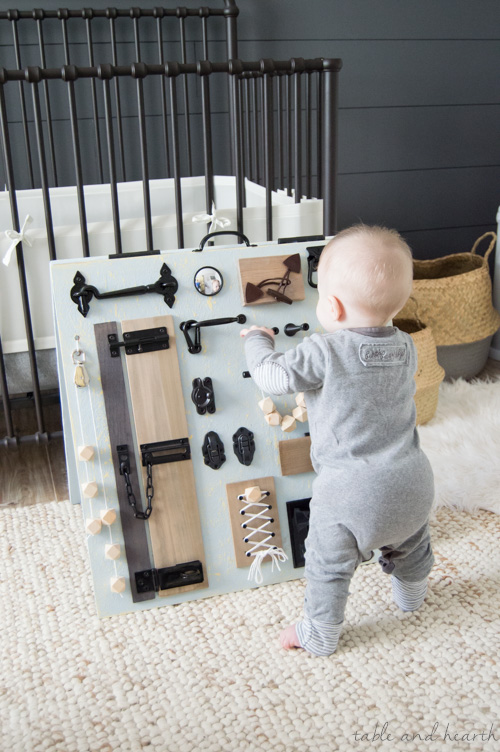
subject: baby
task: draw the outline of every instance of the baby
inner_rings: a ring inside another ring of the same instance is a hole
[[[374,548],[382,552],[379,562],[384,572],[391,575],[393,598],[398,607],[407,612],[420,608],[427,591],[427,578],[434,562],[429,533],[429,517],[434,495],[433,475],[429,461],[419,446],[414,398],[417,354],[411,337],[389,323],[403,307],[411,292],[413,271],[411,250],[396,230],[358,225],[338,233],[323,249],[318,266],[318,290],[317,317],[326,333],[309,336],[296,347],[282,353],[274,352],[274,333],[269,328],[253,326],[241,331],[250,374],[259,388],[273,396],[305,391],[311,440],[311,459],[316,475],[313,484],[305,559],[306,588],[303,620],[284,629],[279,639],[283,648],[303,648],[316,655],[329,655],[335,651],[343,623],[349,584],[358,565],[372,557]]]

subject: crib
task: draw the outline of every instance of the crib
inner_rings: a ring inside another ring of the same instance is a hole
[[[338,59],[241,61],[237,56],[236,4],[227,0],[218,8],[157,8],[9,11],[0,12],[0,32],[10,25],[12,33],[12,67],[0,69],[0,117],[2,148],[0,210],[1,228],[8,231],[0,246],[1,257],[11,256],[10,263],[1,267],[0,383],[5,432],[1,445],[14,448],[24,442],[45,442],[62,434],[45,430],[44,406],[57,398],[48,261],[65,258],[143,253],[178,248],[193,249],[209,231],[222,228],[259,243],[294,236],[319,237],[333,234],[336,226],[336,140]],[[11,410],[27,403],[36,411],[37,432],[24,436],[15,435]],[[224,23],[224,61],[211,55],[208,21]],[[22,24],[26,24],[28,41],[36,28],[39,56],[33,61],[35,45],[31,44],[31,60],[22,45]],[[187,21],[201,23],[201,40],[188,36]],[[132,49],[133,62],[119,60],[119,46]],[[177,38],[170,30],[169,21],[177,23]],[[200,59],[188,62],[188,48]],[[211,242],[227,243],[223,237]]]

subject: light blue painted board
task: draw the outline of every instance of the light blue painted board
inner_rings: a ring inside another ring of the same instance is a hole
[[[289,558],[279,571],[268,562],[263,563],[264,585],[301,577],[304,570],[293,568],[286,509],[286,501],[310,497],[313,473],[284,477],[279,474],[278,441],[300,437],[308,430],[308,424],[297,423],[297,429],[288,435],[267,425],[257,403],[262,396],[253,381],[242,377],[246,365],[240,331],[243,327],[237,323],[201,329],[202,354],[189,354],[179,323],[189,319],[202,320],[246,314],[248,323],[280,328],[276,340],[277,349],[284,350],[299,344],[304,332],[288,338],[283,332],[286,323],[310,323],[310,333],[321,330],[315,319],[316,291],[307,284],[307,242],[284,245],[271,243],[253,247],[220,247],[199,253],[183,250],[152,256],[111,260],[106,257],[52,262],[51,267],[60,378],[65,384],[68,413],[65,429],[67,448],[74,451],[77,477],[72,484],[79,486],[89,480],[97,480],[100,494],[93,499],[81,498],[84,519],[98,517],[101,510],[112,506],[119,512],[94,334],[94,323],[166,315],[173,317],[205,551],[209,588],[134,604],[128,584],[124,593],[116,594],[110,591],[110,580],[117,575],[129,579],[124,554],[116,561],[105,560],[104,545],[113,542],[124,544],[119,520],[96,535],[87,537],[97,607],[100,617],[196,599],[256,586],[248,581],[248,569],[236,569],[228,506],[225,488],[227,483],[269,476],[275,479],[283,546]],[[291,254],[301,252],[305,299],[289,305],[279,303],[247,307],[242,306],[238,268],[238,259]],[[157,280],[163,262],[167,263],[179,284],[174,307],[169,309],[158,294],[90,301],[90,313],[84,319],[69,296],[76,270],[101,292],[148,284]],[[212,377],[215,392],[216,414],[199,416],[191,400],[192,379]],[[221,292],[213,297],[203,297],[194,289],[194,273],[203,265],[216,266],[225,279]],[[205,434],[210,430],[216,431],[224,442],[227,462],[216,472],[204,464],[201,449]],[[232,436],[241,425],[249,428],[255,435],[256,451],[251,467],[241,466],[233,452]],[[74,367],[71,356],[75,334],[79,336],[91,382],[87,388],[77,389],[73,383]],[[89,443],[97,448],[94,459],[87,463],[77,460],[77,447]],[[281,414],[289,413],[295,406],[294,396],[274,398]]]

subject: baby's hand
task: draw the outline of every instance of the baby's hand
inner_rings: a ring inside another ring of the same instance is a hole
[[[268,334],[274,339],[275,334],[273,330],[262,326],[251,325],[250,329],[247,328],[240,330],[240,335],[241,337],[245,337],[249,332],[249,331],[258,330],[262,331]]]

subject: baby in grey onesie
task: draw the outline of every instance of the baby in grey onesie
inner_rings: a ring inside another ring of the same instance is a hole
[[[284,648],[301,647],[319,656],[334,653],[342,627],[350,580],[359,563],[370,558],[374,549],[380,549],[382,570],[391,575],[394,601],[403,610],[416,610],[426,597],[428,574],[433,564],[428,521],[434,495],[432,468],[420,447],[415,423],[414,380],[417,364],[416,352],[411,336],[387,324],[403,306],[410,294],[412,283],[412,254],[403,239],[394,231],[360,225],[340,233],[323,249],[318,270],[318,318],[327,333],[306,337],[300,345],[281,354],[274,351],[274,332],[262,326],[243,331],[247,362],[254,381],[265,392],[276,395],[304,391],[311,436],[311,460],[317,475],[313,483],[305,561],[306,590],[303,620],[282,631],[281,642]]]

